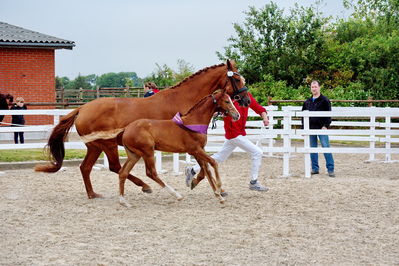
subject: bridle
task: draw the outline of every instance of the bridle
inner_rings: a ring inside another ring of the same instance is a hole
[[[237,87],[236,80],[234,77],[234,75],[238,75],[240,78],[240,80],[242,76],[237,72],[234,72],[230,70],[228,71],[227,72],[227,76],[229,80],[233,87],[233,93],[232,97],[234,100],[239,102],[242,101],[242,97],[239,94],[243,92],[248,91],[248,88],[244,86],[245,87],[239,88]],[[226,83],[225,88],[227,85],[227,80]]]

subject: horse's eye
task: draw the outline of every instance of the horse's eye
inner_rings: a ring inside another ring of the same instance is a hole
[[[229,104],[230,102],[229,101],[225,101],[225,103]]]

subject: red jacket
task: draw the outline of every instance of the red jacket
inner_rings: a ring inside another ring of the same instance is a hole
[[[265,108],[260,105],[253,97],[249,92],[248,95],[249,96],[251,101],[249,107],[243,107],[239,106],[238,102],[234,102],[234,104],[237,110],[240,114],[240,118],[238,121],[234,122],[230,116],[228,116],[224,117],[224,121],[225,137],[227,139],[231,139],[235,138],[240,135],[245,136],[246,134],[245,127],[248,115],[248,108],[250,108],[258,114],[260,115],[262,112],[266,112]]]

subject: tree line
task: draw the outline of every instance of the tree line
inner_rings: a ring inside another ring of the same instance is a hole
[[[80,75],[74,79],[70,79],[67,77],[56,77],[56,88],[59,89],[63,88],[67,90],[74,90],[79,89],[94,90],[98,87],[114,88],[129,87],[142,87],[145,82],[150,81],[155,82],[160,87],[166,87],[171,86],[181,81],[193,73],[193,66],[184,60],[180,59],[177,62],[177,69],[175,70],[165,64],[161,65],[157,63],[155,69],[151,74],[144,78],[140,78],[135,72],[123,72],[115,73],[111,72],[100,75],[91,74],[86,76]]]

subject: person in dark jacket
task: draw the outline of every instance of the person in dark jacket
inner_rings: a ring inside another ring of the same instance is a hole
[[[10,94],[1,94],[0,92],[0,110],[9,110],[9,106],[13,101],[13,96]],[[0,124],[3,120],[4,118],[4,115],[0,115]]]
[[[24,100],[22,97],[18,97],[16,98],[16,102],[11,108],[11,110],[25,110],[27,109],[25,105],[24,104]],[[24,125],[25,123],[24,116],[22,115],[12,115],[12,126]],[[14,132],[14,140],[15,144],[18,144],[18,138],[19,136],[20,143],[23,144],[24,142],[24,132]]]
[[[302,110],[317,111],[331,111],[331,103],[329,99],[325,96],[320,93],[320,83],[316,80],[311,81],[311,89],[312,97],[306,100],[303,105]],[[309,121],[309,125],[310,129],[320,129],[327,130],[331,123],[331,117],[310,117]],[[330,147],[329,143],[329,139],[328,135],[310,135],[310,147],[317,147],[319,138],[322,147]],[[334,168],[334,161],[333,157],[331,153],[324,153],[324,158],[325,156],[327,170],[330,177],[335,177]],[[311,153],[312,174],[319,174],[318,153]]]

